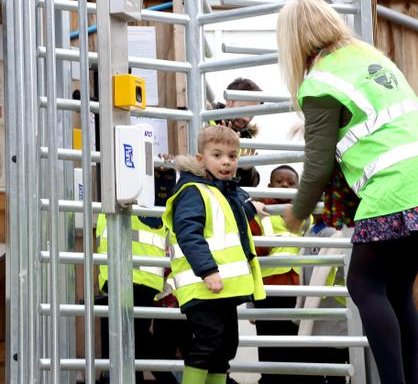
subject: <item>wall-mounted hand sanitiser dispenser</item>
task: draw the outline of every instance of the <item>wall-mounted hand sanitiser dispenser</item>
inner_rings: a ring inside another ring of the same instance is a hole
[[[136,203],[142,206],[151,207],[154,205],[154,177],[153,154],[153,129],[151,125],[145,123],[136,125],[118,126],[115,127],[115,135],[116,177],[116,191],[117,201],[123,206]]]

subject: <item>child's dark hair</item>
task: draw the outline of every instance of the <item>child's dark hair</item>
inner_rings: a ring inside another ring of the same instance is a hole
[[[299,175],[296,170],[292,167],[288,165],[280,165],[273,169],[270,174],[270,182],[272,182],[272,178],[275,173],[280,170],[285,169],[283,170],[288,170],[292,172],[296,175],[297,181],[299,181]]]
[[[205,148],[208,143],[225,143],[233,146],[239,149],[240,145],[239,137],[237,135],[233,130],[228,127],[221,125],[209,125],[201,129],[198,135],[198,152],[202,154]]]
[[[253,91],[262,91],[262,89],[253,81],[249,79],[240,77],[238,78],[237,78],[227,86],[228,91],[229,90],[234,90]]]

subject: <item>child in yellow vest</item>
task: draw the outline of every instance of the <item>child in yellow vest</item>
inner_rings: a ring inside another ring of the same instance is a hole
[[[299,285],[300,267],[274,266],[261,266],[264,285]],[[259,361],[282,362],[302,362],[306,353],[305,348],[285,347],[258,347]],[[257,235],[274,236],[297,236],[288,231],[281,215],[270,215],[251,223],[252,233]],[[257,335],[279,335],[294,336],[298,334],[298,327],[292,320],[256,320]],[[298,188],[299,176],[295,169],[287,165],[280,165],[271,171],[269,188]],[[297,297],[270,296],[263,300],[254,303],[256,308],[295,308]],[[293,375],[282,376],[271,374],[262,374],[259,383],[266,384],[292,383],[303,384],[309,382],[309,376]],[[299,247],[287,247],[279,246],[271,248],[257,248],[257,255],[263,257],[285,255],[299,255]],[[262,199],[266,205],[289,203],[291,199]]]
[[[256,299],[263,299],[265,295],[258,263],[247,217],[252,218],[256,212],[256,205],[261,213],[264,204],[250,202],[249,196],[238,186],[234,177],[238,167],[239,138],[230,128],[223,126],[208,126],[201,130],[198,137],[198,153],[195,158],[178,158],[176,163],[182,172],[173,195],[168,201],[163,220],[169,231],[169,240],[173,250],[171,264],[176,294],[181,310],[186,316],[193,335],[192,345],[186,353],[182,384],[225,384],[230,360],[235,356],[238,345],[238,330],[237,305]]]

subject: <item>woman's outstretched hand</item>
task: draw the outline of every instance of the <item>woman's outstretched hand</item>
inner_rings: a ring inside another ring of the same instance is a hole
[[[303,220],[298,219],[294,214],[293,211],[293,206],[292,204],[288,204],[284,207],[283,211],[282,216],[289,231],[293,233],[299,233]]]

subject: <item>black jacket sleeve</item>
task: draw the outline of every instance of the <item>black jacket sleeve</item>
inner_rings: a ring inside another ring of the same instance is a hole
[[[322,97],[309,97],[305,98],[302,110],[305,117],[305,149],[304,168],[297,194],[294,201],[293,211],[297,218],[304,219],[310,215],[321,196],[333,172],[336,146],[338,139],[338,133],[340,126],[340,118],[343,105],[337,100],[330,96],[324,96]]]
[[[173,220],[174,231],[176,234],[178,243],[187,260],[190,264],[195,274],[202,278],[214,272],[218,271],[218,267],[212,256],[207,242],[204,237],[204,230],[206,217],[204,205],[200,192],[194,187],[188,187],[179,194],[174,203]]]

